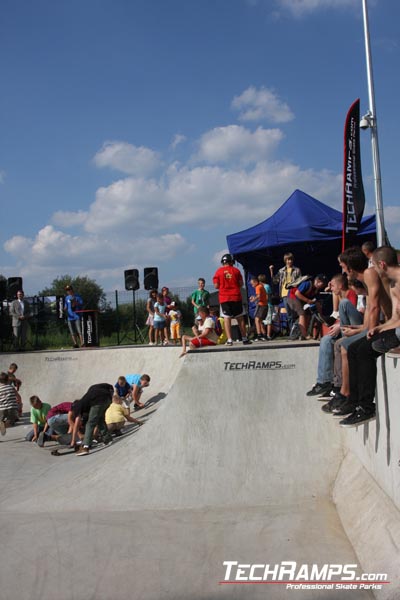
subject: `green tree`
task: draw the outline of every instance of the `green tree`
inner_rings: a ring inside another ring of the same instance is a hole
[[[104,310],[107,308],[106,295],[102,287],[98,285],[95,281],[85,276],[73,277],[69,275],[63,275],[53,280],[50,286],[38,292],[38,296],[66,295],[65,288],[69,284],[74,290],[74,291],[82,297],[85,309],[95,309]]]

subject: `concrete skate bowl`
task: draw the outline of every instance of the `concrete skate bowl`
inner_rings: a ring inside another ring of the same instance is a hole
[[[385,419],[346,433],[320,409],[320,403],[304,396],[314,380],[318,348],[276,345],[260,348],[194,353],[179,361],[177,348],[137,348],[69,353],[78,360],[57,360],[64,353],[55,353],[49,362],[42,355],[42,366],[47,364],[46,385],[58,374],[63,388],[72,377],[84,387],[100,380],[114,382],[117,374],[148,371],[152,377],[151,395],[166,394],[149,415],[146,425],[110,447],[78,459],[74,454],[54,459],[46,450],[8,443],[0,502],[2,530],[7,549],[0,566],[1,584],[0,598],[37,599],[162,600],[237,598],[372,598],[369,589],[288,590],[284,583],[237,581],[234,566],[226,582],[226,563],[279,565],[287,560],[300,565],[357,565],[356,573],[388,573],[392,583],[374,591],[378,598],[398,598],[398,547],[399,518],[395,490],[395,466],[387,461],[388,434],[382,432]],[[371,466],[376,463],[387,473],[379,479]],[[39,361],[32,355],[19,357],[21,374],[24,361]],[[390,367],[396,376],[396,366],[392,360]],[[389,397],[391,380],[385,382]]]

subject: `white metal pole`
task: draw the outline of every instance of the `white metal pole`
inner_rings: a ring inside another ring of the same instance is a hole
[[[370,42],[367,0],[362,0],[363,4],[364,35],[365,39],[366,60],[368,84],[369,104],[369,117],[371,134],[372,154],[374,177],[376,208],[377,242],[379,246],[385,243],[386,238],[385,233],[383,207],[381,178],[379,148],[377,124],[375,103],[375,99]]]

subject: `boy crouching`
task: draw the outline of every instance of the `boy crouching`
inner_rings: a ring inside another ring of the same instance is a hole
[[[130,416],[129,409],[126,409],[123,405],[123,398],[117,394],[113,394],[112,402],[105,414],[105,420],[108,431],[118,437],[122,435],[121,429],[124,427],[126,421],[137,424],[139,426],[144,424],[144,422]]]

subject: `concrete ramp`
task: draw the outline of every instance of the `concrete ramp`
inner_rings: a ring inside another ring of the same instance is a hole
[[[331,499],[333,485],[343,457],[342,430],[319,410],[319,403],[303,395],[313,380],[318,347],[281,345],[194,353],[178,360],[178,349],[132,349],[128,358],[113,350],[108,351],[107,367],[97,366],[96,350],[91,356],[95,380],[114,381],[115,375],[129,371],[149,371],[156,390],[166,390],[174,382],[166,398],[157,404],[144,427],[105,449],[84,457],[69,456],[53,458],[44,450],[20,444],[17,453],[26,457],[15,472],[12,454],[18,444],[10,442],[0,502],[1,530],[7,541],[7,552],[0,563],[1,599],[57,600],[166,600],[234,598],[344,598],[346,591],[332,589],[316,591],[287,590],[285,585],[240,585],[226,582],[224,561],[275,565],[287,560],[309,565],[358,564]],[[64,372],[61,382],[66,383],[66,373],[76,381],[87,375],[90,353],[79,352],[77,361],[50,361]],[[351,599],[370,598],[367,590],[352,590]],[[48,382],[60,371],[55,370],[45,378]],[[155,384],[159,372],[163,385]]]

